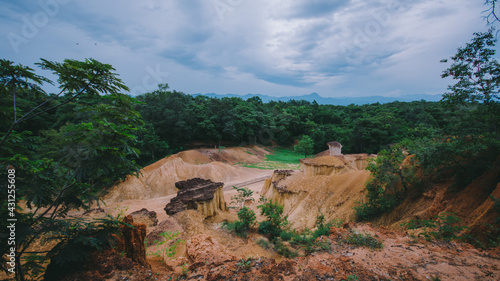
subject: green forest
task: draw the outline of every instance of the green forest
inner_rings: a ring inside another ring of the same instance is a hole
[[[246,100],[239,98],[211,98],[201,95],[195,96],[172,89],[166,84],[159,84],[157,90],[134,97],[127,95],[128,89],[111,65],[91,59],[81,61],[70,59],[58,62],[41,59],[34,68],[4,59],[0,60],[0,162],[2,166],[2,179],[7,179],[9,171],[15,170],[15,181],[1,183],[1,194],[7,194],[15,183],[16,202],[22,199],[33,212],[23,212],[17,204],[3,200],[0,214],[3,222],[14,215],[17,219],[16,263],[21,281],[26,271],[33,275],[44,270],[39,263],[46,257],[57,257],[61,260],[85,258],[85,251],[75,245],[98,248],[108,244],[109,235],[120,223],[112,219],[99,223],[77,222],[65,218],[65,214],[72,208],[88,208],[100,199],[110,186],[143,167],[176,152],[191,148],[257,145],[292,148],[301,140],[310,139],[313,144],[309,155],[325,151],[330,140],[342,143],[344,153],[379,153],[378,161],[370,167],[375,179],[368,183],[369,201],[358,209],[358,219],[365,220],[391,209],[412,189],[422,188],[414,179],[414,171],[399,168],[407,153],[415,154],[419,164],[430,176],[437,178],[456,174],[456,188],[462,188],[493,166],[500,151],[498,133],[500,122],[500,65],[495,58],[495,30],[482,33],[476,33],[473,39],[448,60],[443,78],[449,77],[454,80],[440,102],[421,101],[342,106],[326,105],[300,100],[264,103],[257,97]],[[30,253],[27,248],[44,233],[56,234],[50,239],[59,239],[66,242],[47,253]],[[48,93],[43,90],[45,84],[59,85],[60,93]],[[39,74],[39,70],[50,71],[58,78],[53,81]],[[386,187],[393,181],[401,182],[400,190],[392,191]],[[2,254],[9,253],[9,245],[2,244]]]

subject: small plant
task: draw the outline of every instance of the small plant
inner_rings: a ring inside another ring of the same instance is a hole
[[[424,232],[419,235],[422,236],[427,240],[430,241],[434,239],[436,240],[449,241],[459,239],[459,233],[467,229],[467,227],[459,225],[461,220],[454,213],[448,212],[444,212],[436,217],[436,220],[411,220],[407,223],[402,225],[406,225],[409,229],[413,229],[424,228]]]
[[[118,213],[116,216],[116,220],[119,221],[123,221],[124,217],[125,217],[124,214],[128,211],[129,207],[130,206],[123,206],[117,205],[114,209],[114,210],[119,212]]]
[[[355,246],[359,246],[363,247],[364,246],[373,249],[378,249],[383,248],[383,243],[368,233],[366,234],[351,232],[351,233],[340,241],[341,244],[347,244]]]
[[[181,272],[182,276],[186,277],[189,271],[189,268],[187,263],[184,263],[181,267]]]
[[[240,259],[238,263],[236,263],[236,266],[240,267],[243,271],[249,271],[251,269],[252,265],[252,262],[253,260],[250,256],[249,258],[245,260],[246,259]]]
[[[286,216],[283,216],[284,206],[267,200],[267,198],[261,196],[260,200],[259,200],[262,204],[256,207],[260,209],[261,215],[267,216],[267,220],[260,223],[258,230],[259,233],[265,235],[269,236],[271,239],[275,237],[279,237],[282,231],[288,227],[289,223]]]
[[[239,207],[240,209],[244,207],[244,203],[249,200],[254,201],[254,198],[252,197],[253,193],[253,191],[248,188],[239,188],[235,186],[232,187],[238,192],[238,194],[231,197],[231,203],[235,204],[240,205]]]
[[[358,276],[356,271],[353,275],[349,275],[347,280],[345,281],[355,281],[359,280],[359,276]]]
[[[237,213],[239,220],[231,223],[229,222],[225,222],[223,223],[223,227],[235,232],[238,236],[245,237],[246,237],[248,232],[253,225],[255,224],[256,218],[255,212],[247,207],[244,207]]]
[[[279,254],[285,257],[286,258],[293,258],[298,256],[298,253],[284,244],[279,238],[275,238],[273,241],[274,246],[274,250]]]
[[[263,239],[262,238],[256,241],[257,245],[258,245],[265,249],[269,249],[272,248],[272,244],[268,241],[269,240]]]
[[[168,257],[172,257],[175,256],[178,245],[185,241],[184,240],[178,239],[173,242],[166,248],[162,250],[159,250],[151,254],[152,255],[159,257],[161,256],[163,251]],[[166,231],[159,234],[161,236],[165,238],[165,240],[161,241],[155,240],[152,245],[160,246],[176,238],[176,237],[181,233],[177,231],[175,232]]]

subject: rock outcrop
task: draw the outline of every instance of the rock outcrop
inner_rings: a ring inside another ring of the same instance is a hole
[[[135,223],[132,216],[129,215],[124,218],[124,223],[131,225],[131,227],[125,225],[121,226],[122,230],[122,235],[121,239],[118,239],[117,248],[117,252],[124,252],[128,258],[139,264],[144,266],[149,267],[149,265],[146,260],[145,240],[146,234],[146,225],[141,223]]]
[[[262,195],[279,204],[284,206],[284,211],[293,227],[298,229],[313,228],[317,217],[320,213],[324,215],[326,220],[337,219],[345,221],[354,220],[354,212],[353,207],[356,201],[362,201],[365,196],[365,184],[371,174],[364,169],[370,160],[371,156],[367,154],[357,154],[355,155],[321,156],[301,160],[301,172],[281,171],[277,170],[270,179],[266,181],[261,191]]]
[[[306,158],[300,160],[301,166],[301,171],[305,173],[308,176],[326,175],[337,174],[341,173],[344,168],[344,162],[340,160],[335,156],[323,156],[315,158]]]
[[[144,224],[148,227],[152,227],[157,225],[158,221],[156,212],[152,211],[149,211],[145,208],[142,209],[134,212],[129,215],[133,218],[134,222]]]
[[[269,178],[265,180],[264,185],[261,191],[261,194],[265,196],[269,196],[271,195],[267,193],[274,191],[271,188],[271,186],[277,188],[280,181],[281,181],[287,177],[292,175],[294,171],[292,170],[274,170],[274,171],[273,175]]]
[[[179,190],[176,197],[175,197],[168,203],[164,209],[169,216],[187,210],[198,210],[204,218],[215,216],[220,211],[224,212],[227,211],[227,205],[224,198],[223,191],[223,183],[197,178],[194,178],[189,180],[177,182],[175,185]]]

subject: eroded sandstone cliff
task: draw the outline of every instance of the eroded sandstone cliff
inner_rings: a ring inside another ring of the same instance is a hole
[[[321,212],[327,220],[338,219],[346,221],[354,219],[353,207],[356,201],[362,201],[365,196],[365,184],[371,174],[364,169],[373,156],[366,154],[357,154],[355,155],[323,156],[301,160],[301,171],[275,171],[272,177],[266,181],[261,191],[262,195],[284,206],[284,211],[293,227],[298,229],[313,228],[317,217]]]

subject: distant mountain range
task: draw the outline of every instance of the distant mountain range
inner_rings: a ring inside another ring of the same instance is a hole
[[[214,98],[235,97],[241,98],[245,100],[258,95],[264,103],[272,101],[282,101],[286,102],[290,100],[305,100],[311,102],[315,101],[319,104],[323,104],[340,105],[344,106],[352,104],[359,105],[377,103],[388,103],[396,101],[407,102],[423,100],[428,101],[439,101],[443,97],[440,95],[429,95],[423,94],[407,95],[399,97],[368,96],[366,97],[323,97],[316,93],[312,93],[308,95],[276,97],[259,94],[249,94],[245,95],[227,94],[222,95],[213,93],[199,94],[194,94],[193,96],[202,95]]]

